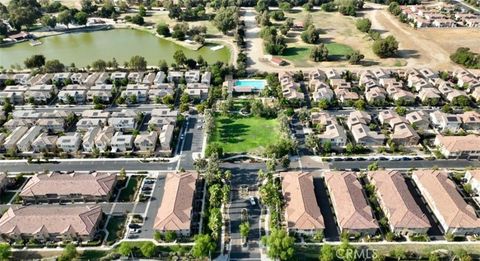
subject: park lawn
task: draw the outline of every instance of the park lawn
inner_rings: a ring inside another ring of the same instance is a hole
[[[133,175],[135,176],[131,176],[130,180],[128,182],[127,187],[122,190],[120,195],[118,199],[119,202],[130,202],[134,201],[136,193],[138,190],[140,185],[143,178],[143,176],[139,176]]]
[[[109,233],[107,239],[107,243],[108,245],[113,244],[116,240],[121,239],[119,236],[124,234],[118,232],[125,230],[125,228],[126,216],[112,216],[109,221],[108,226],[107,224],[107,229]]]
[[[298,45],[300,46],[295,46],[287,47],[283,53],[282,57],[290,61],[298,66],[304,66],[309,63],[315,63],[310,60],[310,53],[313,46],[302,45]],[[336,61],[344,59],[346,55],[354,51],[350,46],[344,44],[336,43],[326,43],[325,45],[328,50],[329,61]]]
[[[279,128],[279,122],[275,119],[266,119],[258,117],[228,117],[218,116],[215,120],[215,131],[212,136],[211,141],[219,144],[225,153],[259,152],[261,152],[267,145],[272,144],[276,141],[280,135]]]

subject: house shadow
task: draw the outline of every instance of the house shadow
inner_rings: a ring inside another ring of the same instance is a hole
[[[368,67],[369,66],[375,66],[380,64],[379,62],[370,60],[364,60],[360,62],[360,65]]]

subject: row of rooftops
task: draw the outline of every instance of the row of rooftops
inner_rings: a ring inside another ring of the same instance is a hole
[[[480,27],[480,16],[473,13],[461,12],[455,12],[452,15],[451,12],[446,12],[440,9],[432,8],[422,5],[414,5],[412,6],[401,6],[402,13],[406,15],[408,19],[412,20],[416,23],[416,27],[457,27],[455,26]]]
[[[381,69],[367,70],[363,70],[353,74],[354,81],[347,81],[344,76],[346,71],[338,71],[333,69],[323,70],[317,69],[305,75],[308,81],[309,92],[313,92],[311,96],[314,101],[319,101],[323,99],[330,101],[335,97],[342,102],[353,101],[360,99],[359,91],[357,87],[362,87],[367,102],[384,101],[389,97],[395,101],[401,100],[412,103],[418,98],[423,102],[434,100],[438,101],[442,99],[451,102],[455,99],[461,96],[467,97],[471,96],[475,99],[480,99],[480,72],[473,70],[469,71],[461,69],[449,73],[451,80],[445,80],[441,79],[439,74],[427,68],[421,69],[397,70],[385,70]],[[304,99],[303,94],[299,88],[300,84],[293,81],[293,73],[289,72],[279,73],[279,78],[284,92],[284,96],[288,99]]]
[[[95,110],[86,110],[82,112],[82,116],[76,124],[77,132],[67,134],[62,137],[54,134],[64,132],[66,125],[66,120],[71,114],[61,110],[56,110],[52,112],[43,112],[35,110],[17,110],[12,113],[13,117],[2,126],[11,131],[10,135],[0,134],[0,141],[5,149],[15,148],[23,152],[33,151],[38,152],[45,150],[49,151],[59,148],[67,152],[75,152],[80,150],[83,140],[83,151],[90,152],[96,147],[103,151],[110,147],[115,151],[129,151],[135,148],[140,151],[154,151],[158,140],[162,151],[169,151],[176,122],[178,111],[172,110],[166,107],[159,106],[151,111],[149,124],[154,129],[149,132],[142,132],[135,136],[123,132],[130,132],[137,129],[138,115],[134,110],[109,111]]]
[[[434,170],[413,171],[412,178],[437,218],[443,221],[445,232],[462,233],[475,233],[480,231],[480,220],[477,216],[473,207],[468,204],[457,190],[455,183],[451,180],[446,172]],[[413,195],[402,173],[392,170],[383,170],[379,171],[369,171],[366,176],[369,182],[373,185],[380,204],[394,233],[410,230],[417,234],[426,233],[431,226],[427,213],[423,212],[418,204],[419,200],[414,199],[418,195]],[[345,171],[327,171],[323,175],[338,225],[341,231],[374,234],[379,225],[367,200],[357,173]],[[280,174],[282,178],[282,191],[286,202],[285,213],[289,229],[304,231],[321,230],[325,228],[322,212],[319,207],[316,198],[312,174],[305,172],[288,172]],[[480,174],[478,170],[470,171],[474,180],[479,183]]]
[[[187,83],[193,83],[200,82],[210,84],[211,76],[211,72],[202,72],[198,70],[190,70],[185,72],[181,71],[170,71],[166,73],[162,71],[154,72],[126,72],[122,71],[112,72],[95,72],[91,73],[83,72],[72,73],[70,72],[50,73],[33,75],[29,73],[5,74],[6,73],[0,74],[0,82],[5,82],[8,80],[12,80],[19,85],[30,85],[28,86],[51,84],[49,83],[60,81],[69,81],[75,84],[90,86],[105,84],[110,80],[127,80],[132,83],[150,85],[165,83],[166,81],[171,82],[176,82],[184,77]]]

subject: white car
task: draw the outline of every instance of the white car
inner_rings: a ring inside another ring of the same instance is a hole
[[[249,200],[250,204],[253,206],[257,205],[256,204],[255,198],[254,197],[250,197]]]

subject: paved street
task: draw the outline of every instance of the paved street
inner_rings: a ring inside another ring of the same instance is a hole
[[[148,206],[144,211],[146,210],[145,220],[141,230],[140,238],[153,238],[153,234],[154,232],[153,227],[158,208],[160,207],[161,202],[164,193],[165,175],[160,175],[156,180],[152,192],[153,193],[150,202]]]
[[[204,130],[203,129],[203,123],[200,122],[203,121],[203,116],[197,115],[191,115],[188,120],[188,124],[186,124],[186,130],[183,143],[183,148],[181,151],[181,162],[180,167],[189,170],[195,169],[194,166],[194,157],[198,157],[202,150]],[[201,126],[201,128],[198,127]]]
[[[260,220],[260,210],[258,198],[256,200],[256,204],[253,206],[249,201],[249,197],[255,195],[257,180],[257,173],[259,169],[265,169],[265,164],[261,163],[226,163],[222,164],[222,168],[230,170],[232,173],[232,196],[229,210],[231,239],[231,246],[230,259],[233,260],[249,258],[247,259],[260,259],[260,254],[259,243],[261,236],[260,228],[259,224]],[[248,220],[250,224],[250,232],[248,238],[248,244],[246,247],[242,247],[241,240],[241,236],[239,232],[239,226],[242,222],[242,209],[246,209],[248,216]],[[239,190],[242,186],[249,186],[249,195],[240,195]]]

